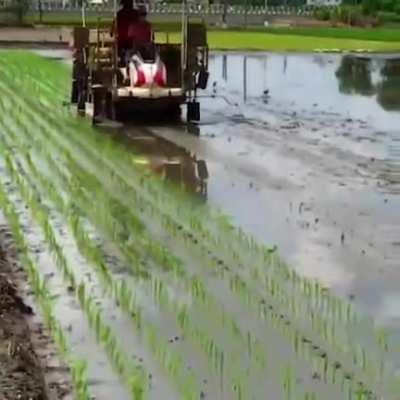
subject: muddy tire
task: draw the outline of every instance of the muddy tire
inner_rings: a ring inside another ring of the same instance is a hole
[[[105,104],[105,114],[106,118],[112,121],[115,121],[117,118],[117,114],[116,105],[112,98],[112,94],[108,92],[106,95]]]
[[[79,95],[78,84],[76,80],[73,80],[72,84],[71,93],[71,104],[77,104],[78,102]]]
[[[188,122],[192,122],[192,121],[196,122],[200,121],[200,103],[195,101],[191,101],[187,103],[187,120]]]
[[[105,117],[104,102],[103,94],[100,88],[94,88],[92,96],[93,106],[92,125],[96,125],[101,122],[104,118]]]
[[[81,89],[78,93],[77,98],[77,111],[80,113],[85,113],[86,107],[86,92],[82,90]]]

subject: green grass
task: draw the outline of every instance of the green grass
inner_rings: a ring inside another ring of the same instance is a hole
[[[343,50],[357,50],[361,49],[371,51],[393,51],[400,50],[400,40],[396,42],[361,40],[342,38],[317,37],[296,35],[282,34],[278,35],[270,33],[254,32],[229,32],[229,34],[222,32],[209,32],[209,40],[211,48],[224,49],[247,49],[251,50],[300,51],[312,51],[316,49]]]
[[[214,50],[224,50],[279,51],[314,51],[318,49],[326,51],[354,51],[361,50],[375,52],[392,52],[400,50],[400,40],[396,42],[392,41],[388,42],[334,38],[318,37],[282,34],[278,35],[270,33],[260,32],[219,31],[211,30],[208,34],[209,47]],[[179,40],[179,34],[175,33],[170,35],[170,41],[174,42]],[[163,36],[159,35],[159,40],[163,40]]]
[[[289,35],[308,36],[325,38],[346,39],[376,41],[400,42],[400,29],[378,28],[358,28],[348,27],[344,28],[324,27],[325,28],[316,27],[314,28],[269,28],[263,30],[270,33],[284,35]]]

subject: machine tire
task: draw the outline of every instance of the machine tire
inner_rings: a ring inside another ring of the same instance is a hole
[[[78,84],[76,80],[75,79],[72,81],[71,96],[71,104],[77,104],[78,102],[79,95]]]
[[[101,122],[104,117],[104,108],[101,94],[99,90],[93,90],[92,96],[93,106],[92,125],[96,125]]]
[[[77,102],[76,100],[78,114],[79,113],[85,113],[86,109],[87,90],[87,86],[85,81],[82,79],[80,79],[76,81],[76,90]]]
[[[200,121],[200,103],[195,101],[191,101],[187,103],[187,120],[188,122],[192,122],[192,121],[196,122]]]
[[[84,91],[80,91],[78,92],[77,107],[77,111],[80,112],[85,113],[86,107],[86,94]]]
[[[115,121],[117,118],[117,114],[116,105],[114,101],[113,100],[112,95],[109,91],[106,95],[105,105],[106,109],[105,112],[106,118],[112,121]]]
[[[199,89],[205,90],[207,88],[209,77],[209,73],[205,69],[201,69],[199,73],[197,78],[196,87]]]

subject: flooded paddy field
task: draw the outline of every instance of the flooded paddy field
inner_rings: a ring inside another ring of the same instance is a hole
[[[344,296],[349,296],[361,307],[383,323],[400,329],[400,315],[396,311],[400,298],[396,283],[399,277],[400,235],[400,138],[398,129],[400,122],[400,59],[393,56],[307,55],[215,54],[211,63],[213,84],[209,94],[216,98],[203,100],[202,122],[198,128],[199,138],[188,136],[183,128],[181,132],[153,127],[151,131],[180,145],[184,144],[187,150],[206,160],[209,173],[208,200],[217,205],[264,242],[276,245],[292,266],[305,275],[315,277]]]
[[[68,68],[32,55],[8,53],[6,62],[0,60],[2,98],[0,102],[1,166],[1,204],[10,224],[33,288],[64,360],[71,369],[77,398],[160,399],[264,399],[267,394],[270,399],[398,399],[400,327],[398,314],[399,198],[399,97],[395,89],[400,61],[394,59],[323,55],[216,54],[212,55],[210,88],[202,100],[202,121],[198,126],[141,124],[114,127],[106,124],[94,131],[87,122],[77,119],[62,103],[68,95]],[[182,193],[176,186],[186,187],[191,194]]]

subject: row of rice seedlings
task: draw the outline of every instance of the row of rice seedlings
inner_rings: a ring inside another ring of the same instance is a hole
[[[151,337],[152,342],[157,339],[156,345],[160,348],[164,348],[163,357],[164,357],[163,366],[174,378],[178,378],[177,382],[186,398],[191,399],[197,398],[199,391],[196,385],[193,384],[193,375],[185,372],[183,368],[184,364],[179,355],[172,349],[168,348],[168,342],[158,334],[154,337],[155,327],[147,326],[142,323],[141,314],[141,308],[135,304],[135,297],[124,281],[114,281],[109,273],[104,261],[97,247],[91,243],[88,236],[81,227],[79,215],[74,214],[74,208],[69,209],[67,205],[63,203],[63,199],[57,193],[53,186],[47,181],[41,177],[40,180],[42,184],[47,186],[51,197],[55,200],[55,204],[62,210],[66,211],[66,215],[69,219],[73,233],[79,248],[82,253],[91,263],[96,265],[96,270],[104,289],[115,297],[116,301],[133,319],[137,328],[143,333],[142,330],[154,332],[146,335]],[[90,317],[90,315],[97,315],[99,312],[90,312],[91,308],[94,307],[93,302],[85,303],[80,303],[87,308],[87,312],[89,316],[89,320],[93,325],[94,321],[98,321],[98,316]],[[25,154],[30,166],[30,171],[38,176],[38,172],[32,162],[28,153]],[[178,360],[182,369],[177,377],[177,368],[169,360]],[[99,328],[95,326],[97,333]]]
[[[5,214],[13,235],[14,242],[18,251],[19,259],[25,268],[29,279],[30,285],[38,303],[40,305],[45,323],[51,332],[54,342],[61,357],[68,366],[70,372],[75,394],[75,398],[79,400],[92,400],[90,393],[86,377],[86,371],[87,365],[85,361],[74,357],[69,347],[68,340],[64,333],[59,321],[55,318],[53,310],[53,300],[47,286],[46,281],[41,279],[38,271],[38,267],[32,260],[29,254],[28,245],[25,240],[23,231],[18,214],[13,205],[8,199],[2,183],[0,183],[0,204],[1,208]]]
[[[165,286],[162,281],[155,280],[155,286],[159,288],[154,291],[158,293],[156,296],[156,301],[158,305],[162,305],[164,309],[168,309],[167,305],[170,305],[172,302],[165,298],[166,293],[163,289]],[[204,350],[204,341],[210,344],[215,347],[213,339],[209,338],[206,331],[202,331],[196,330],[196,337],[202,337],[202,347]],[[133,298],[129,293],[129,288],[128,290],[125,284],[120,287],[123,288],[122,292],[126,294],[129,298]],[[225,315],[218,314],[216,321],[226,321],[227,319]],[[198,286],[200,282],[194,281],[192,287],[194,288],[195,292],[199,292]],[[62,199],[58,194],[55,200],[54,204],[62,204]],[[71,191],[72,198],[77,199],[80,195],[72,189]],[[35,167],[32,163],[28,161],[30,166],[30,173],[35,172]],[[177,308],[179,303],[174,303],[174,308],[172,308],[174,311],[180,313],[180,312]],[[210,365],[215,365],[214,360],[215,356],[211,355]],[[59,169],[55,163],[49,166],[53,170]],[[52,186],[49,190],[53,193],[53,197],[56,196],[56,192]],[[77,226],[77,218],[74,218],[75,222],[74,225],[75,225],[74,229],[76,234]],[[101,267],[100,268],[102,272],[105,269],[104,262],[101,262]],[[89,252],[96,252],[97,248],[92,246]],[[119,297],[118,300],[121,304],[128,303]],[[187,335],[188,332],[186,327],[184,334],[186,338],[191,335]],[[104,281],[109,282],[110,280],[109,273]],[[135,311],[129,310],[130,314],[135,313],[136,315],[137,311],[135,308]],[[99,261],[100,257],[98,253],[96,256],[96,261]],[[234,324],[234,321],[232,320],[229,325],[230,326]],[[203,294],[201,297],[205,300],[206,296]],[[86,240],[80,243],[88,243],[87,238]],[[8,133],[12,135],[10,130],[8,130]],[[68,185],[68,182],[64,182],[65,185]],[[43,181],[46,179],[42,179],[42,183],[45,184]],[[209,352],[207,346],[205,349]],[[115,227],[114,223],[111,228]],[[258,357],[262,357],[260,353]],[[42,150],[45,147],[41,147]],[[162,292],[165,295],[161,295]],[[101,218],[100,216],[96,218]],[[237,331],[237,327],[235,331]],[[97,198],[100,199],[100,197]],[[178,320],[181,321],[181,319]]]
[[[115,298],[116,302],[133,320],[136,329],[140,331],[140,335],[143,336],[143,329],[151,329],[145,326],[142,316],[142,307],[138,304],[135,296],[124,280],[117,281],[113,279],[108,270],[103,255],[97,246],[92,241],[82,225],[82,219],[77,214],[70,211],[77,208],[64,203],[52,184],[42,177],[40,179],[42,184],[47,186],[47,190],[51,197],[55,200],[54,203],[64,215],[69,216],[70,226],[82,255],[96,267],[96,271],[104,289]],[[181,370],[177,383],[186,394],[188,393],[187,382],[185,382],[185,371]],[[165,353],[171,355],[165,359],[168,361],[171,358],[179,360],[178,356],[174,354],[172,350],[168,349]],[[169,372],[172,372],[169,362],[163,362],[162,366]],[[160,345],[160,334],[157,338],[158,347]],[[34,165],[30,163],[31,167],[30,172],[34,171]],[[192,375],[188,375],[186,379],[193,380]],[[173,372],[174,378],[177,373],[175,366]],[[165,347],[168,342],[164,339],[163,343]],[[155,340],[152,333],[150,339]],[[181,360],[180,365],[184,365]],[[71,194],[76,195],[72,191]]]
[[[102,319],[100,310],[95,303],[95,299],[87,293],[84,283],[80,283],[77,292],[79,302],[86,316],[90,326],[95,331],[97,340],[103,345],[111,362],[118,373],[127,385],[134,400],[138,400],[144,398],[148,388],[148,375],[144,370],[142,366],[134,363],[128,359],[118,342],[117,336],[113,331]],[[13,180],[19,188],[22,197],[28,206],[33,216],[42,228],[50,250],[54,257],[56,264],[60,269],[68,285],[76,288],[77,283],[71,268],[69,266],[61,246],[57,242],[46,211],[41,205],[40,197],[26,183],[14,165],[10,155],[6,155],[6,160],[7,168]]]
[[[65,74],[69,75],[69,66],[53,61],[43,59],[43,57],[30,53],[22,51],[13,51],[2,54],[0,61],[0,67],[1,73],[5,76],[12,77],[24,86],[28,83],[33,95],[39,95],[50,99],[54,104],[61,103],[65,98],[65,94],[70,88],[70,82],[66,79]],[[32,65],[37,63],[41,66],[37,68]]]

